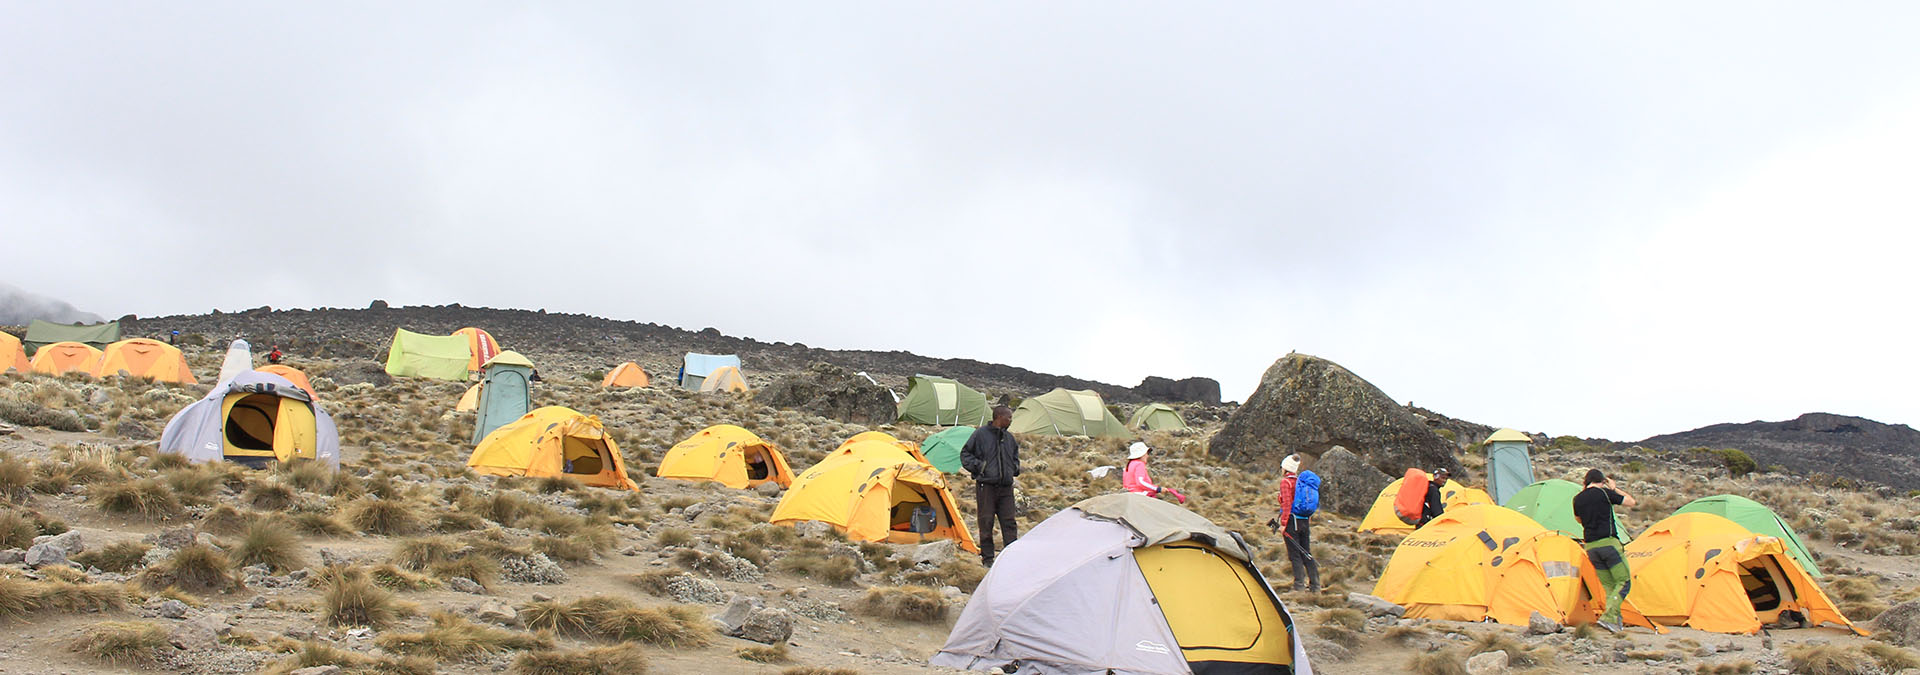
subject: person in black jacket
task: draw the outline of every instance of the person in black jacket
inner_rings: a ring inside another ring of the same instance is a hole
[[[1008,430],[1012,413],[1006,405],[993,408],[993,422],[974,431],[961,450],[961,465],[976,481],[977,521],[982,563],[990,567],[995,557],[994,521],[997,516],[1006,546],[1011,545],[1017,537],[1014,479],[1021,473],[1018,442]]]
[[[1420,521],[1416,524],[1416,528],[1425,524],[1445,512],[1445,501],[1440,489],[1448,482],[1450,475],[1450,470],[1446,468],[1439,468],[1434,472],[1434,476],[1429,484]]]

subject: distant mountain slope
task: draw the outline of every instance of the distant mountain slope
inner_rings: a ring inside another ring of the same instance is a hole
[[[37,319],[59,323],[97,323],[104,319],[96,314],[81,311],[65,301],[38,295],[4,283],[0,283],[0,326],[24,326]]]
[[[1920,489],[1920,432],[1903,424],[1890,425],[1863,418],[1825,413],[1809,413],[1788,421],[1717,424],[1685,432],[1655,436],[1639,443],[1656,449],[1682,449],[1694,447],[1737,448],[1749,453],[1762,467],[1778,464],[1801,474],[1821,473],[1873,481],[1908,489]]]
[[[540,311],[470,308],[457,305],[388,308],[380,302],[367,309],[272,310],[264,307],[237,313],[138,318],[123,321],[125,335],[163,335],[172,330],[201,335],[218,343],[240,334],[261,347],[276,343],[292,353],[327,357],[384,360],[395,328],[444,334],[465,326],[479,326],[494,335],[505,348],[567,356],[551,367],[588,371],[608,369],[622,361],[636,360],[656,376],[672,376],[683,352],[741,354],[749,378],[777,372],[800,372],[813,362],[825,362],[868,373],[903,392],[907,376],[924,373],[952,377],[996,396],[1003,393],[1023,398],[1057,387],[1095,390],[1112,402],[1142,403],[1151,400],[1172,400],[1183,393],[1205,403],[1218,404],[1219,384],[1203,377],[1174,382],[1152,377],[1141,387],[1127,387],[969,359],[940,359],[899,351],[827,350],[800,344],[727,336],[712,328],[694,331],[655,324]]]

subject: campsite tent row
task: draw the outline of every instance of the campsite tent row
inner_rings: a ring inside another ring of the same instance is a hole
[[[114,376],[144,377],[158,381],[184,385],[197,383],[187,364],[183,352],[171,345],[147,338],[135,338],[113,342],[100,349],[86,343],[66,341],[42,345],[31,359],[27,358],[22,340],[0,331],[0,372],[10,369],[39,374],[54,375],[81,373],[95,377]]]

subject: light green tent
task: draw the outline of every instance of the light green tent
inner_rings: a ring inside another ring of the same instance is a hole
[[[532,410],[529,379],[533,370],[533,364],[518,352],[508,350],[497,355],[483,366],[480,399],[476,408],[477,416],[472,442],[477,446],[489,433],[524,416]]]
[[[910,378],[908,392],[898,404],[898,420],[929,425],[981,425],[986,423],[990,414],[990,407],[984,394],[952,379],[926,375],[916,375]]]
[[[1582,488],[1578,483],[1559,479],[1550,479],[1528,485],[1518,491],[1511,500],[1501,505],[1525,515],[1549,530],[1554,530],[1577,540],[1584,538],[1584,529],[1573,513],[1572,501]],[[1632,540],[1617,506],[1614,514],[1615,528],[1623,544]]]
[[[1709,513],[1727,518],[1756,534],[1775,537],[1782,540],[1792,557],[1814,577],[1824,577],[1811,555],[1795,531],[1771,509],[1751,499],[1735,495],[1722,494],[1697,499],[1676,510],[1675,514],[1694,512]]]
[[[1518,431],[1503,428],[1490,435],[1485,442],[1487,461],[1486,473],[1488,482],[1487,491],[1497,504],[1504,504],[1523,488],[1534,483],[1534,474],[1530,459],[1531,438]]]
[[[936,468],[945,473],[958,473],[962,467],[960,460],[961,450],[976,428],[971,426],[957,426],[943,430],[928,437],[921,445],[921,452]]]
[[[1172,407],[1161,403],[1153,403],[1140,407],[1134,414],[1127,424],[1129,428],[1158,431],[1165,430],[1186,429],[1190,428]]]
[[[463,382],[468,376],[468,366],[471,356],[469,339],[462,335],[437,336],[416,333],[397,328],[386,365],[386,372],[396,377],[424,377]]]
[[[1131,439],[1135,436],[1109,411],[1100,395],[1090,390],[1075,391],[1057,388],[1046,394],[1026,399],[1013,414],[1010,431],[1017,433],[1101,437]]]
[[[102,350],[110,344],[119,340],[121,328],[118,322],[110,322],[92,325],[71,325],[54,323],[36,319],[32,321],[22,340],[23,347],[27,356],[33,356],[39,347],[59,342],[80,342]]]

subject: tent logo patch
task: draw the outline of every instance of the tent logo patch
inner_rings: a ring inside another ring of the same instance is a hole
[[[1143,640],[1136,643],[1135,650],[1139,651],[1157,654],[1169,654],[1170,650],[1167,646],[1151,641]]]

